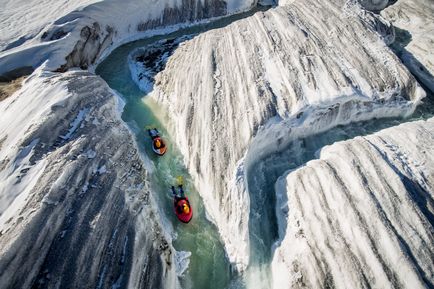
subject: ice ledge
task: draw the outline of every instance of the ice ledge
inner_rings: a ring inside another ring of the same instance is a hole
[[[310,161],[304,166],[281,177],[276,186],[280,204],[276,209],[279,219],[279,242],[272,261],[273,288],[293,288],[301,285],[311,288],[323,288],[325,284],[338,288],[390,287],[415,288],[424,288],[433,284],[432,273],[434,269],[432,259],[434,252],[433,219],[434,193],[434,117],[426,121],[413,122],[386,129],[372,135],[334,144],[322,149],[318,160]]]

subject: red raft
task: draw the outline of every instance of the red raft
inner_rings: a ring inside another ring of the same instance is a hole
[[[164,155],[167,149],[167,147],[161,138],[159,136],[153,139],[153,141],[152,148],[155,153],[160,156]]]
[[[175,213],[179,220],[184,223],[189,223],[192,218],[193,212],[191,206],[187,197],[181,198],[174,197],[174,205]]]

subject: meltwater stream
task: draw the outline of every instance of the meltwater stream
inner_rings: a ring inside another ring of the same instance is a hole
[[[179,260],[185,267],[188,263],[188,269],[184,272],[181,284],[183,288],[224,288],[233,287],[231,268],[215,226],[206,219],[204,208],[200,196],[188,178],[188,173],[183,164],[182,157],[164,128],[164,119],[162,124],[155,115],[158,111],[158,106],[142,92],[132,80],[128,65],[128,56],[134,49],[152,44],[164,39],[172,39],[188,35],[194,35],[204,31],[221,27],[239,19],[251,16],[259,10],[264,10],[266,7],[259,7],[252,11],[224,18],[213,22],[182,29],[166,35],[159,35],[128,43],[114,50],[96,69],[96,73],[104,79],[110,87],[120,94],[126,103],[122,114],[122,118],[134,133],[140,150],[145,153],[153,161],[155,168],[152,178],[153,191],[157,194],[156,198],[163,214],[171,224],[176,235],[173,244],[178,252],[182,251],[191,252],[191,256],[185,260]],[[176,183],[176,176],[183,176],[185,192],[192,204],[193,212],[193,220],[188,224],[183,224],[179,222],[173,212],[173,200],[170,190],[170,186]],[[146,125],[159,128],[168,144],[169,149],[163,157],[156,157],[150,148],[151,142],[145,130]]]
[[[206,218],[202,202],[199,195],[190,183],[186,170],[183,165],[182,159],[164,128],[155,116],[148,99],[142,99],[145,95],[138,88],[131,79],[126,58],[131,49],[131,45],[125,45],[116,50],[97,68],[96,73],[106,80],[110,87],[120,93],[126,102],[123,113],[122,118],[136,135],[136,140],[140,149],[153,161],[155,168],[152,178],[153,191],[157,194],[156,198],[163,214],[170,222],[177,236],[173,243],[176,250],[192,252],[189,258],[189,269],[184,273],[183,288],[226,288],[230,278],[230,267],[216,229]],[[176,183],[176,176],[183,176],[185,191],[192,205],[194,214],[192,220],[188,225],[179,222],[173,212],[173,199],[170,192],[170,186]],[[167,143],[169,148],[166,154],[162,157],[155,157],[150,147],[151,142],[144,128],[149,125],[158,127]],[[152,39],[144,40],[141,45],[147,42],[152,43]]]

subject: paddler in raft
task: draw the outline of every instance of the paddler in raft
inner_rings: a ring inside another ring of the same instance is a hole
[[[179,192],[178,194],[174,186],[171,187],[172,193],[174,197],[174,205],[175,213],[178,218],[181,222],[187,223],[191,220],[192,216],[192,209],[189,202],[188,198],[185,195],[183,189],[182,184],[178,185]]]
[[[163,140],[162,139],[159,132],[156,128],[152,128],[154,129],[148,129],[148,132],[152,140],[152,149],[154,152],[155,153],[160,156],[164,155],[167,149],[167,147]]]

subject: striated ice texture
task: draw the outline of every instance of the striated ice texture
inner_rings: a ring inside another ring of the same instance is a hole
[[[282,147],[295,138],[326,130],[339,124],[379,117],[405,116],[412,112],[424,93],[416,81],[386,44],[393,41],[393,31],[384,19],[362,9],[358,3],[335,0],[331,1],[293,1],[235,22],[224,28],[208,31],[182,43],[168,60],[163,71],[156,75],[153,97],[164,106],[173,121],[169,128],[183,154],[187,165],[204,200],[207,210],[219,229],[230,259],[239,270],[244,270],[249,262],[249,194],[246,181],[250,166],[259,158]]]
[[[382,15],[392,23],[395,27],[397,42],[393,47],[410,71],[429,89],[434,93],[434,1],[427,0],[420,0],[416,1],[410,0],[401,0],[381,12]]]
[[[8,1],[1,11],[0,34],[0,75],[24,66],[37,67],[47,60],[46,69],[64,71],[71,67],[79,67],[86,69],[112,49],[124,42],[157,33],[164,33],[173,29],[177,26],[244,11],[251,9],[257,4],[257,0],[143,0],[103,1],[87,0],[65,1],[19,1]]]
[[[130,133],[120,119],[121,99],[98,77],[89,72],[113,49],[125,42],[158,33],[167,33],[185,25],[247,10],[257,5],[276,3],[275,7],[217,29],[186,38],[167,56],[162,57],[163,69],[149,72],[145,83],[135,53],[130,60],[134,80],[158,102],[171,120],[168,127],[204,200],[208,215],[216,224],[230,260],[239,272],[247,269],[251,259],[250,207],[252,188],[248,187],[247,179],[255,178],[253,167],[263,158],[287,146],[291,141],[355,121],[386,117],[405,117],[412,113],[425,94],[407,68],[427,87],[433,91],[432,40],[433,6],[430,0],[369,1],[361,0],[284,0],[278,1],[228,0],[24,1],[6,2],[0,12],[0,75],[12,76],[24,68],[37,69],[25,82],[20,90],[0,104],[0,288],[123,288],[179,288],[178,278],[188,269],[188,253],[174,251],[150,193],[150,182],[147,170]],[[374,135],[334,144],[321,150],[319,159],[284,175],[276,185],[279,240],[276,244],[270,272],[275,288],[402,288],[433,287],[433,123],[431,119],[384,130]],[[85,71],[64,72],[77,66]]]
[[[7,288],[174,288],[179,287],[179,276],[188,266],[188,259],[176,260],[169,234],[171,228],[162,228],[163,222],[150,193],[150,181],[147,170],[131,134],[121,120],[122,104],[119,97],[98,77],[87,71],[75,71],[62,74],[49,71],[65,72],[70,67],[89,68],[115,47],[126,40],[150,35],[149,30],[158,29],[161,34],[185,24],[246,10],[256,5],[256,1],[178,1],[174,0],[158,1],[139,0],[117,1],[78,1],[9,1],[2,6],[0,25],[0,80],[12,78],[29,69],[36,69],[23,84],[22,88],[0,104],[0,288]]]
[[[61,75],[49,73],[38,69],[25,82],[20,90],[0,104],[0,288],[86,288],[107,288],[115,283],[122,287],[128,284],[132,287],[173,288],[177,280],[172,258],[173,249],[160,225],[150,193],[148,176],[129,131],[120,119],[118,102],[110,88],[98,77],[87,72],[74,72]]]
[[[434,282],[434,236],[433,232],[434,210],[434,117],[426,121],[412,122],[384,130],[372,135],[334,144],[321,150],[319,159],[312,161],[280,178],[276,185],[278,196],[278,208],[280,241],[272,262],[274,288],[423,288],[432,287]]]

